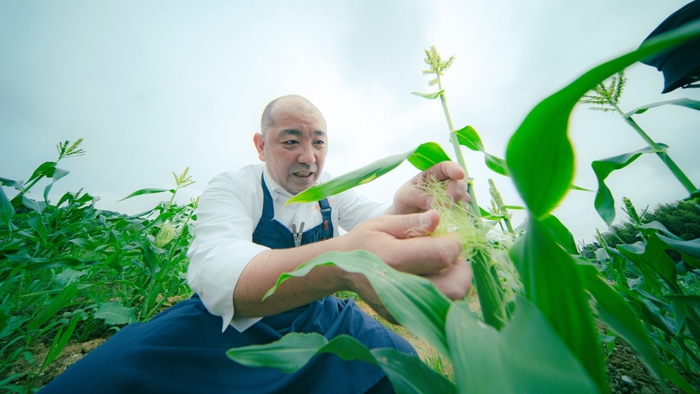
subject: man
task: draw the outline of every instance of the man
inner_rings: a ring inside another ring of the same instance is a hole
[[[345,272],[336,267],[320,267],[304,277],[287,280],[270,298],[262,300],[265,293],[274,286],[279,275],[327,251],[370,250],[396,269],[426,276],[452,299],[462,298],[470,286],[471,272],[467,263],[460,258],[461,246],[455,239],[420,237],[436,229],[440,214],[430,210],[428,197],[410,181],[397,192],[391,207],[371,203],[351,190],[313,204],[294,204],[281,209],[289,198],[326,178],[322,171],[328,147],[328,135],[324,118],[314,105],[300,96],[285,96],[271,102],[262,114],[261,131],[253,138],[261,163],[215,177],[201,196],[194,241],[189,252],[191,260],[187,279],[197,295],[172,307],[147,323],[131,324],[56,379],[45,390],[59,392],[80,381],[81,392],[183,392],[191,393],[228,392],[245,393],[282,392],[391,392],[390,383],[378,367],[359,361],[348,362],[329,354],[315,357],[297,373],[286,374],[274,369],[245,367],[226,358],[225,352],[228,348],[273,342],[289,332],[318,332],[329,338],[342,334],[351,335],[370,348],[391,347],[409,353],[416,353],[407,342],[361,311],[351,300],[341,301],[331,295],[340,290],[354,290],[384,317],[391,318],[364,276]],[[452,163],[440,163],[419,176],[433,175],[447,182],[449,192],[457,201],[466,199],[466,184],[462,170]],[[335,237],[339,225],[350,232],[341,237]]]

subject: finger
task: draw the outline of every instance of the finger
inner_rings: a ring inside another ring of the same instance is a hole
[[[435,210],[430,210],[421,213],[398,215],[385,215],[377,218],[373,223],[374,230],[390,234],[396,238],[401,239],[418,236],[424,236],[434,232],[440,221],[440,214]]]
[[[461,252],[461,244],[458,240],[447,237],[420,237],[400,240],[399,240],[387,246],[378,253],[379,257],[394,269],[404,272],[421,275],[436,274],[444,270],[453,264],[459,259]]]
[[[467,192],[467,182],[463,179],[459,180],[451,180],[447,182],[446,187],[446,191],[448,195],[450,195],[455,202],[463,201],[467,203],[471,200]]]
[[[424,275],[427,279],[431,280],[438,289],[449,298],[453,300],[461,299],[465,297],[470,288],[473,274],[470,265],[464,259],[460,259],[456,263],[451,265],[443,271],[434,274]]]
[[[456,163],[449,161],[444,161],[434,165],[428,169],[423,172],[424,179],[432,175],[439,180],[446,180],[451,179],[456,180],[465,179],[465,174],[462,168]]]

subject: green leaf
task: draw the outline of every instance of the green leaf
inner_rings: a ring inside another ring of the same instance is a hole
[[[464,146],[474,151],[479,151],[484,152],[484,147],[479,135],[473,127],[469,125],[459,130],[455,131],[459,144]]]
[[[15,211],[10,201],[3,190],[0,186],[0,221],[5,224],[9,224],[11,220],[15,213]]]
[[[485,163],[488,168],[495,172],[504,176],[510,176],[508,171],[507,164],[505,160],[500,158],[484,152]]]
[[[390,348],[380,348],[370,350],[357,340],[347,335],[339,335],[329,341],[319,333],[289,333],[278,341],[268,344],[234,348],[227,351],[227,356],[234,361],[249,367],[267,367],[279,369],[286,373],[292,373],[303,367],[313,356],[324,353],[330,353],[335,354],[344,360],[361,360],[381,367],[388,377],[397,393],[452,393],[456,391],[453,384],[421,362],[419,358],[399,352]]]
[[[115,301],[101,304],[95,313],[94,318],[105,320],[105,324],[110,325],[117,325],[128,324],[135,321],[135,308],[127,308],[122,306],[119,301]]]
[[[480,207],[479,208],[481,217],[484,219],[489,220],[500,220],[504,218],[505,216],[501,214],[495,214],[488,211]]]
[[[691,193],[689,197],[684,199],[685,201],[694,200],[698,203],[700,203],[700,189],[697,190]]]
[[[450,161],[450,159],[439,144],[433,142],[429,142],[420,145],[408,158],[408,161],[415,167],[421,171],[424,171],[438,163],[445,161]]]
[[[43,195],[44,199],[44,201],[48,202],[48,196],[53,184],[62,178],[69,174],[69,171],[58,168],[55,168],[54,172],[52,175],[52,181],[45,187]]]
[[[632,346],[648,369],[653,373],[661,387],[665,390],[665,381],[662,366],[658,358],[656,349],[639,319],[627,301],[604,280],[595,266],[579,258],[578,267],[584,281],[584,287],[588,290],[595,300],[595,308],[599,316],[611,330],[621,337]]]
[[[432,141],[421,145],[412,151],[401,154],[390,156],[372,163],[364,167],[343,175],[323,184],[316,185],[300,193],[288,200],[285,204],[314,202],[330,196],[335,195],[359,185],[371,182],[395,168],[407,159],[421,171],[426,169],[437,163],[450,160],[440,146]]]
[[[39,316],[30,322],[27,327],[28,331],[32,331],[37,329],[40,327],[50,319],[61,309],[68,304],[73,297],[78,293],[78,283],[75,282],[66,287],[57,295],[52,299],[48,306],[43,310]]]
[[[28,270],[34,270],[56,268],[73,267],[94,265],[100,263],[99,261],[91,260],[80,260],[75,258],[69,257],[58,257],[60,258],[50,259],[51,260],[37,258],[31,259],[31,263],[26,265],[24,268]]]
[[[682,303],[695,308],[700,308],[700,295],[666,295],[663,297],[669,300]]]
[[[700,110],[700,101],[684,98],[679,99],[659,102],[642,106],[635,109],[623,115],[626,119],[636,114],[641,114],[652,108],[665,105],[676,105],[685,107],[696,110]]]
[[[598,335],[593,322],[587,296],[582,285],[575,263],[571,256],[554,241],[547,226],[530,217],[525,235],[518,240],[510,250],[511,258],[519,271],[526,298],[537,307],[573,354],[582,364],[602,391],[607,386]]]
[[[646,243],[640,242],[630,245],[618,245],[617,249],[626,257],[636,264],[649,267],[656,271],[672,289],[678,289],[678,285],[676,279],[676,268],[675,264],[665,251],[671,249],[668,245],[661,240],[659,234],[651,234]]]
[[[0,184],[4,186],[11,187],[12,187],[21,192],[24,192],[25,190],[21,181],[17,181],[5,178],[0,177]]]
[[[696,268],[700,268],[697,262],[700,258],[700,239],[696,239],[688,241],[678,240],[670,238],[660,234],[657,234],[658,239],[671,247],[683,255],[685,261],[691,265]],[[689,260],[686,256],[692,257]]]
[[[272,295],[279,285],[291,277],[301,277],[306,275],[315,267],[322,266],[335,265],[347,272],[358,273],[365,275],[385,307],[398,322],[416,335],[431,343],[441,354],[448,354],[444,332],[445,321],[450,302],[430,281],[422,277],[400,272],[392,268],[375,255],[367,251],[358,250],[349,252],[331,252],[323,254],[301,265],[291,273],[283,273],[279,278],[276,286],[267,293],[265,297]]]
[[[62,286],[65,286],[73,282],[77,281],[80,277],[88,274],[88,270],[83,270],[77,271],[70,268],[67,268],[60,273],[55,276],[54,280]]]
[[[31,228],[35,230],[43,242],[47,242],[47,233],[46,228],[40,215],[35,215],[28,218],[27,222]]]
[[[145,188],[147,189],[142,189],[138,190],[123,198],[117,201],[118,202],[138,196],[142,195],[151,194],[155,194],[170,191],[169,189],[161,189]]]
[[[42,371],[52,362],[58,357],[67,344],[75,329],[78,322],[82,320],[82,314],[80,313],[74,316],[71,322],[63,333],[63,326],[59,328],[58,332],[57,332],[41,367],[40,372]]]
[[[541,221],[541,222],[548,231],[553,240],[570,254],[578,254],[578,252],[575,241],[572,234],[569,231],[554,215],[549,215]]]
[[[415,92],[411,92],[411,94],[422,97],[428,99],[435,99],[437,98],[444,93],[444,90],[440,90],[439,92],[433,93],[425,93]]]
[[[664,373],[665,378],[667,379],[683,390],[686,394],[698,394],[694,387],[678,372],[674,369],[666,365],[663,365]]]
[[[695,21],[671,32],[660,35],[641,46],[636,50],[595,67],[564,88],[540,102],[527,116],[510,140],[507,148],[506,157],[508,168],[518,191],[535,218],[543,217],[558,205],[570,187],[574,173],[574,156],[572,147],[567,135],[569,117],[572,110],[582,96],[602,81],[633,63],[700,34],[700,21]]]
[[[464,146],[473,151],[481,151],[484,155],[485,163],[489,169],[497,173],[505,176],[509,176],[507,166],[505,160],[486,152],[480,137],[476,131],[472,126],[467,126],[459,130],[455,131],[459,144]]]
[[[26,207],[35,211],[39,214],[41,215],[46,207],[47,206],[46,202],[33,200],[25,195],[22,195],[21,198],[22,204]]]
[[[614,199],[609,189],[606,185],[604,181],[611,172],[621,169],[625,167],[637,159],[641,154],[648,153],[654,153],[658,151],[650,147],[645,148],[632,152],[604,159],[593,161],[591,165],[598,181],[598,190],[596,195],[594,204],[595,208],[603,220],[610,226],[614,220],[615,216]],[[669,147],[663,144],[658,144],[665,149]]]
[[[27,182],[28,183],[38,178],[43,177],[52,177],[54,173],[56,167],[56,162],[44,162],[36,169],[30,178]]]
[[[482,324],[464,301],[455,302],[449,310],[446,329],[458,388],[460,393],[580,393],[596,393],[600,392],[585,370],[535,307],[525,299],[517,298],[513,318],[500,332],[489,326]]]

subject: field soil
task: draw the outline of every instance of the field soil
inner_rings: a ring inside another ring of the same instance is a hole
[[[613,353],[609,356],[607,365],[611,394],[643,394],[662,393],[661,387],[640,361],[631,348],[623,341],[617,339]],[[104,342],[108,338],[97,338],[82,343],[72,340],[52,364],[39,374],[29,386],[41,388],[78,360]],[[358,305],[371,316],[406,339],[417,351],[421,359],[433,368],[437,368],[445,376],[453,380],[453,372],[451,364],[426,342],[417,337],[401,326],[392,325],[384,320],[366,304],[361,301],[357,301]],[[24,358],[15,363],[12,373],[31,372],[38,372],[38,366],[45,357],[51,342],[35,344],[31,349],[33,364]],[[669,382],[669,392],[675,394],[685,393],[681,389]],[[695,386],[696,390],[700,391],[700,386]],[[27,382],[16,382],[21,385]],[[683,376],[690,381],[688,375]]]

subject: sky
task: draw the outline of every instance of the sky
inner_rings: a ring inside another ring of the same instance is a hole
[[[213,176],[259,161],[252,142],[264,106],[275,97],[298,93],[316,104],[328,122],[329,152],[324,170],[338,176],[384,157],[412,150],[423,142],[436,141],[454,158],[440,101],[425,100],[409,93],[436,91],[422,74],[424,50],[434,44],[444,58],[455,55],[455,62],[442,79],[455,128],[471,125],[478,131],[488,152],[504,158],[508,140],[533,106],[595,65],[636,48],[661,21],[685,4],[688,0],[488,1],[270,1],[260,2],[155,0],[110,2],[80,1],[59,2],[7,0],[0,2],[0,177],[26,181],[39,164],[57,159],[56,144],[83,138],[84,156],[66,159],[58,165],[71,173],[55,184],[49,199],[55,201],[65,192],[83,190],[101,198],[96,207],[132,214],[149,209],[170,195],[151,195],[116,201],[141,188],[173,188],[173,172],[180,174],[186,166],[196,183],[178,193],[177,200],[182,204],[199,195]],[[595,190],[597,186],[590,162],[643,148],[646,144],[615,114],[592,111],[579,104],[571,116],[569,134],[576,153],[575,184]],[[700,182],[698,161],[700,113],[685,108],[666,105],[636,116],[636,120],[653,139],[670,145],[669,154],[696,185]],[[686,198],[686,192],[656,156],[645,155],[625,169],[612,174],[607,180],[618,206],[618,221],[626,217],[619,209],[623,195],[630,198],[641,209]],[[700,99],[700,89],[678,90],[662,96],[663,78],[655,69],[638,63],[627,69],[628,83],[620,105],[625,112],[649,103],[680,98]],[[594,192],[571,191],[554,213],[572,232],[577,241],[592,242],[596,229],[607,229],[593,208]],[[463,150],[480,204],[488,207],[488,178],[494,179],[508,205],[523,204],[509,179],[487,170],[479,153]],[[358,190],[375,201],[391,202],[395,190],[418,171],[407,162],[378,181],[361,186]],[[30,195],[39,199],[43,183]],[[516,226],[525,216],[516,213]]]

